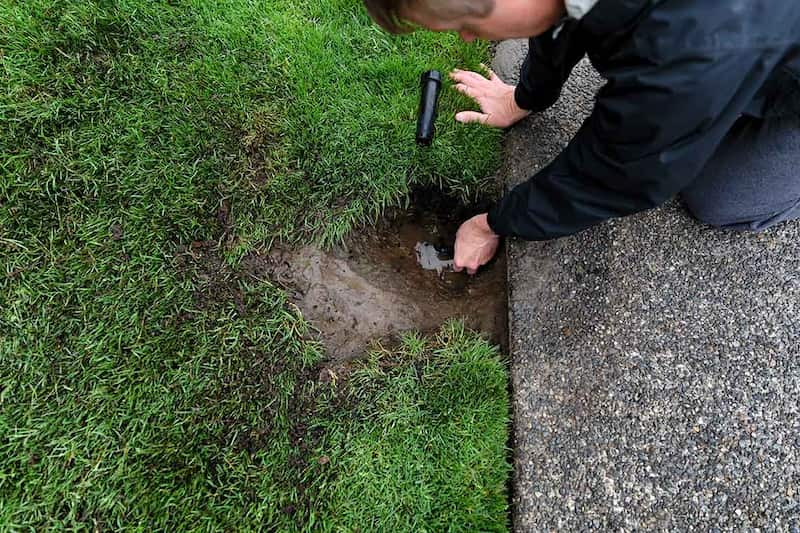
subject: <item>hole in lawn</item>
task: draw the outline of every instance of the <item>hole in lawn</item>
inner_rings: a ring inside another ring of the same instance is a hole
[[[298,248],[276,247],[266,256],[250,255],[244,261],[245,271],[256,277],[270,279],[283,286],[311,324],[319,330],[332,363],[340,363],[361,355],[369,342],[375,339],[389,339],[406,330],[436,331],[447,318],[463,317],[468,327],[485,333],[492,342],[507,348],[506,267],[504,250],[500,249],[495,259],[479,271],[475,277],[449,271],[424,270],[419,264],[417,251],[421,243],[427,243],[438,249],[451,248],[460,223],[473,215],[487,211],[487,202],[466,206],[436,190],[421,189],[413,192],[411,209],[392,213],[376,227],[353,235],[344,244],[328,252],[309,246]]]

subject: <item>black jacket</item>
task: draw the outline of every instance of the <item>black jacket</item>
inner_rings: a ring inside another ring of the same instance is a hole
[[[574,65],[586,54],[607,83],[599,92],[593,112],[563,152],[547,167],[505,195],[489,213],[488,223],[496,233],[532,240],[545,240],[574,233],[608,219],[623,216],[657,206],[672,197],[695,179],[741,113],[761,117],[773,114],[800,113],[800,0],[601,0],[581,20],[571,20],[529,41],[530,48],[514,98],[521,107],[538,112],[554,104]]]

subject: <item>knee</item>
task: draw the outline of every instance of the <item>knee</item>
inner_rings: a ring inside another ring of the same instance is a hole
[[[682,196],[683,201],[687,210],[691,216],[701,223],[718,228],[728,228],[741,221],[735,220],[731,213],[724,210],[720,209],[718,204],[710,203],[707,199],[699,198],[693,195],[684,193]]]
[[[762,217],[749,217],[740,212],[725,208],[730,206],[727,206],[720,203],[709,202],[708,199],[698,198],[688,195],[684,195],[683,200],[689,214],[699,222],[712,227],[725,230],[748,231],[758,231],[764,229]]]
[[[765,230],[779,223],[800,217],[800,201],[791,202],[788,206],[766,212],[761,211],[756,214],[752,213],[748,214],[739,210],[733,210],[724,205],[710,203],[706,201],[700,201],[690,196],[684,196],[684,202],[689,213],[702,224],[725,230],[746,231],[756,232]]]

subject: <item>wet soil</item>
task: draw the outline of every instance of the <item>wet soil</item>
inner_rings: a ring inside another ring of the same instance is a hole
[[[422,269],[418,252],[425,242],[441,251],[452,249],[456,231],[462,221],[487,209],[485,204],[466,207],[436,191],[425,190],[414,193],[411,210],[393,212],[378,227],[355,234],[343,245],[327,252],[311,246],[296,248],[277,246],[267,255],[251,255],[244,259],[244,272],[261,279],[270,279],[284,288],[309,322],[317,329],[332,363],[341,363],[361,355],[373,340],[393,340],[402,332],[412,330],[427,332],[437,331],[443,322],[452,317],[463,318],[468,327],[485,333],[490,341],[507,349],[506,268],[504,250],[499,250],[495,259],[473,276],[449,270]]]
[[[310,423],[315,416],[328,417],[320,408],[338,412],[354,412],[356,398],[347,394],[333,394],[324,408],[316,401],[321,390],[340,390],[353,367],[349,361],[363,354],[373,340],[394,340],[399,333],[408,330],[434,332],[450,317],[463,317],[469,327],[483,332],[493,342],[507,349],[505,251],[499,250],[497,258],[474,277],[446,270],[447,258],[438,252],[452,247],[458,225],[472,215],[486,211],[486,204],[465,207],[435,191],[419,191],[411,198],[412,209],[391,213],[379,226],[353,235],[344,245],[326,252],[312,247],[277,247],[265,255],[251,254],[243,260],[242,269],[232,270],[224,261],[221,252],[235,237],[230,203],[222,199],[216,216],[222,235],[216,240],[198,241],[176,246],[176,266],[183,275],[191,276],[197,283],[196,308],[210,310],[233,305],[239,318],[254,312],[241,288],[243,277],[264,278],[283,286],[309,322],[318,329],[329,358],[309,367],[291,367],[280,355],[262,352],[257,346],[247,346],[246,364],[220,381],[218,390],[210,396],[220,402],[233,398],[256,402],[276,396],[276,377],[290,371],[296,375],[296,387],[287,407],[291,452],[287,467],[297,472],[286,479],[311,479],[325,474],[330,458],[314,454],[323,431]],[[267,412],[262,422],[255,425],[233,413],[226,413],[219,443],[250,454],[252,458],[274,438],[273,414]],[[297,520],[298,526],[307,522],[313,503],[305,480],[293,485],[298,495],[297,502],[282,509]],[[218,460],[213,456],[206,466],[208,477],[218,479]],[[195,320],[194,313],[185,312],[173,318],[178,323]],[[110,228],[112,238],[124,238],[123,228]],[[424,270],[419,261],[432,269]]]

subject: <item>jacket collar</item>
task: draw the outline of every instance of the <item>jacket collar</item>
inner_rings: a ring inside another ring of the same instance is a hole
[[[580,19],[594,7],[599,0],[565,0],[565,5],[568,16],[574,19]]]

